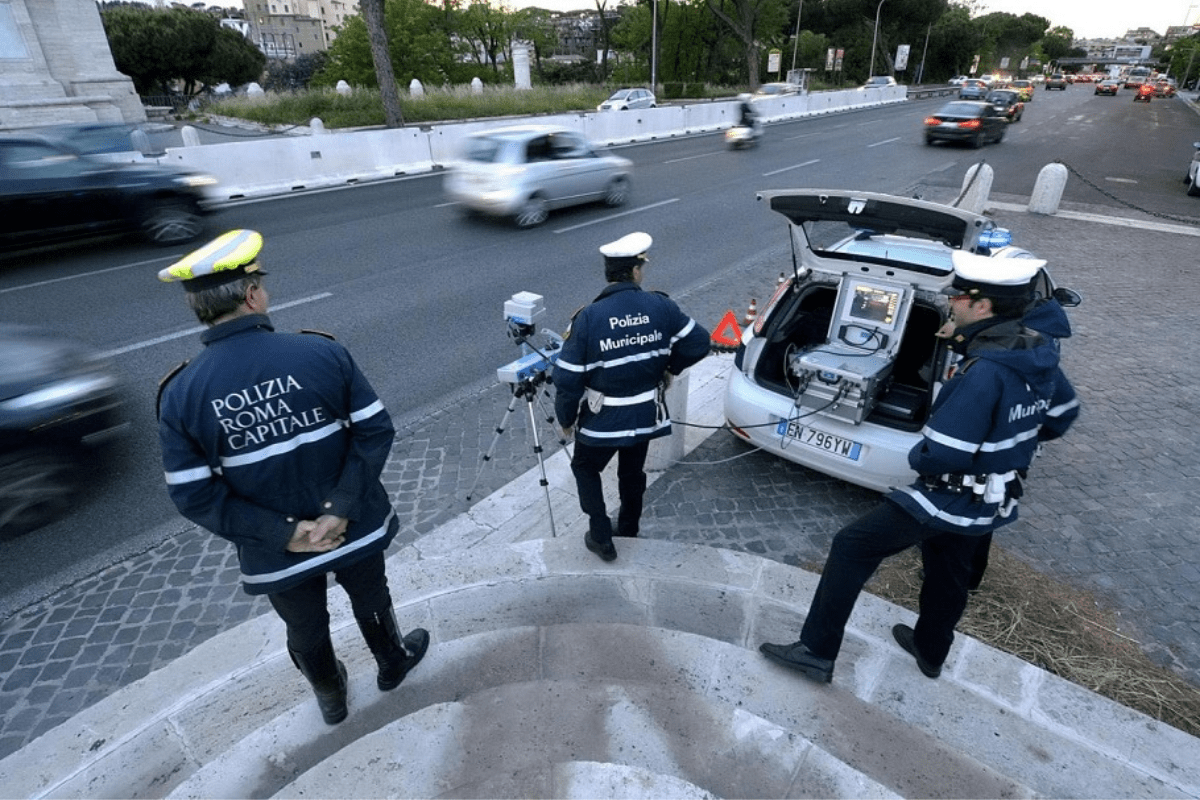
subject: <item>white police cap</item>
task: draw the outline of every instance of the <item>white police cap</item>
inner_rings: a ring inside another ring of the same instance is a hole
[[[159,280],[166,282],[180,281],[188,292],[197,292],[237,280],[251,274],[266,275],[256,260],[263,245],[263,238],[258,232],[246,229],[239,229],[227,232],[159,272]]]
[[[653,240],[649,234],[642,232],[635,232],[600,247],[600,252],[605,258],[605,267],[624,268],[635,266],[646,260],[646,254],[650,248]]]
[[[952,296],[965,295],[972,297],[984,296],[1001,297],[1022,297],[1028,295],[1034,278],[1047,262],[1041,259],[1023,258],[995,258],[961,250],[953,250],[951,256],[955,274],[952,285],[942,290],[943,294]]]

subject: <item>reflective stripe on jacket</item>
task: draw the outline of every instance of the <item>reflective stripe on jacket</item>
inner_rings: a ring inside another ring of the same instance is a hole
[[[678,374],[704,357],[709,351],[709,332],[689,317],[670,298],[655,292],[643,291],[635,282],[610,283],[593,303],[581,310],[574,320],[553,373],[556,415],[564,427],[577,426],[577,439],[593,446],[621,447],[669,434],[670,418],[658,390],[665,373]],[[598,411],[593,411],[587,402],[580,406],[587,390],[604,396]]]
[[[208,328],[201,337],[206,348],[162,389],[159,430],[166,481],[171,499],[186,518],[237,545],[244,587],[249,594],[272,593],[387,547],[399,527],[380,477],[394,438],[394,428],[385,408],[342,344],[318,335],[275,334],[266,315],[248,315]],[[324,513],[350,519],[344,544],[329,553],[292,553],[285,549],[299,520],[319,518]]]
[[[1060,368],[1056,341],[1023,329],[1019,320],[995,322],[974,338],[967,352],[970,363],[942,386],[920,440],[908,454],[909,465],[921,476],[954,475],[981,476],[1027,470],[1040,442],[1061,436],[1080,413],[1074,390]],[[972,491],[959,491],[918,481],[909,486],[893,490],[887,497],[921,521],[941,530],[980,535],[1018,518],[1015,503],[1006,517],[998,514],[1006,501],[988,502]]]

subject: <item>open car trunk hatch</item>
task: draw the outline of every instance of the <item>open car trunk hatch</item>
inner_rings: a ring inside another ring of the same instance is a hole
[[[878,234],[906,236],[940,242],[953,249],[974,250],[982,232],[995,226],[990,219],[972,212],[940,204],[882,194],[857,191],[813,189],[793,189],[760,192],[758,197],[801,229],[812,230],[812,223],[842,223],[842,228]],[[823,243],[810,240],[804,244],[815,252],[821,252]]]

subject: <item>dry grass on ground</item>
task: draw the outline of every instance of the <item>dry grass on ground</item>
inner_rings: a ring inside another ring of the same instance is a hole
[[[1099,605],[1091,595],[1042,574],[993,545],[989,567],[980,591],[972,596],[958,630],[1115,701],[1195,736],[1200,736],[1200,688],[1148,659],[1134,640],[1118,632],[1115,616]],[[873,594],[915,611],[919,592],[919,556],[913,548],[897,557],[886,560],[867,587]]]

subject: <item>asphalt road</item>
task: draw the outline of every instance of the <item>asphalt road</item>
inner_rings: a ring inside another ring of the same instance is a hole
[[[519,354],[505,335],[501,306],[515,291],[533,291],[546,296],[546,327],[561,331],[573,310],[591,299],[602,284],[597,246],[636,229],[656,237],[647,284],[674,294],[689,290],[730,265],[750,263],[776,243],[782,221],[755,202],[755,191],[807,185],[912,194],[959,185],[968,166],[984,158],[995,172],[994,192],[1027,197],[1042,166],[1060,159],[1073,170],[1064,200],[1075,203],[1131,206],[1173,219],[1198,220],[1200,207],[1184,194],[1182,180],[1196,135],[1197,116],[1180,99],[1135,105],[1127,95],[1097,98],[1085,84],[1062,92],[1039,92],[1001,144],[978,150],[921,144],[921,119],[944,101],[936,99],[770,126],[761,148],[729,153],[716,134],[621,148],[635,163],[634,197],[623,210],[592,207],[554,214],[545,226],[527,232],[489,221],[467,220],[441,196],[439,175],[426,176],[229,206],[213,222],[213,230],[252,226],[267,237],[263,260],[272,277],[273,320],[280,329],[314,328],[331,332],[348,346],[399,421],[451,396],[478,391],[494,382],[495,368]],[[90,485],[69,517],[13,542],[0,543],[0,617],[102,567],[148,549],[189,525],[176,514],[163,489],[153,419],[155,384],[160,376],[199,348],[194,323],[177,287],[159,284],[154,273],[186,251],[152,249],[130,241],[109,241],[0,262],[0,316],[8,321],[50,325],[109,351],[128,382],[130,430],[110,462],[95,465]],[[1037,252],[1037,242],[1017,242]]]

